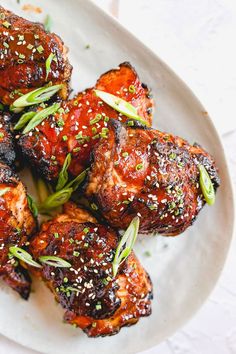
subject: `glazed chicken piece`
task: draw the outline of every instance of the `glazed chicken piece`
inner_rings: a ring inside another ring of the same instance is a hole
[[[29,237],[36,227],[35,221],[28,206],[25,187],[19,179],[6,164],[0,163],[0,275],[3,279],[11,288],[19,293],[22,298],[27,299],[30,292],[31,281],[26,270],[20,266],[16,260],[8,256],[9,252],[9,247],[14,246],[21,247],[25,245]]]
[[[43,225],[40,232],[31,240],[29,251],[36,261],[40,256],[46,256],[50,255],[59,257],[71,264],[71,268],[61,268],[45,265],[40,269],[33,268],[32,271],[38,276],[43,279],[54,294],[56,299],[65,310],[64,321],[79,327],[90,337],[103,336],[115,334],[124,326],[135,324],[143,316],[151,315],[152,285],[150,279],[133,252],[129,256],[119,269],[117,275],[113,279],[112,268],[112,261],[119,242],[119,236],[114,230],[97,222],[87,211],[77,208],[73,203],[69,203],[64,206],[64,213]]]
[[[191,145],[180,137],[175,136],[152,129],[126,128],[120,123],[112,120],[109,138],[100,142],[95,148],[93,154],[93,162],[89,173],[86,191],[86,195],[112,227],[125,229],[136,214],[141,218],[140,223],[140,232],[147,233],[155,232],[169,236],[174,236],[181,233],[192,224],[205,202],[199,184],[199,171],[198,164],[203,165],[207,171],[216,190],[220,182],[217,169],[213,158],[202,148],[198,144]]]
[[[123,63],[117,68],[106,73],[101,76],[94,87],[80,93],[73,99],[67,102],[62,103],[59,112],[45,120],[32,131],[20,138],[19,143],[23,153],[38,170],[47,180],[56,180],[68,153],[72,153],[72,161],[69,167],[69,171],[73,177],[77,175],[89,165],[90,155],[92,149],[99,139],[106,139],[107,135],[107,126],[109,119],[113,118],[125,121],[130,119],[123,116],[103,102],[95,95],[94,89],[98,89],[118,96],[131,103],[133,106],[138,107],[138,114],[141,116],[151,125],[152,119],[152,107],[153,103],[147,86],[141,83],[137,74],[133,67],[128,63]]]
[[[7,113],[2,112],[1,114],[0,112],[0,161],[9,165],[10,166],[12,165],[15,159],[16,155],[14,150],[14,146],[12,134],[10,128],[10,115]]]
[[[1,79],[0,86],[0,101],[8,106],[23,93],[24,93],[43,86],[50,81],[54,84],[65,84],[61,92],[61,98],[66,99],[68,95],[68,82],[70,81],[71,71],[72,68],[67,59],[67,51],[61,39],[53,33],[46,32],[43,25],[31,22],[16,15],[0,6],[0,75]],[[46,68],[46,61],[52,52],[55,55],[50,66],[50,71],[47,77]]]

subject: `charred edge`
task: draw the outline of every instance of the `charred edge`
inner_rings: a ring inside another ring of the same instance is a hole
[[[0,183],[9,184],[13,186],[17,185],[20,181],[18,176],[13,172],[9,166],[3,163],[0,163]]]

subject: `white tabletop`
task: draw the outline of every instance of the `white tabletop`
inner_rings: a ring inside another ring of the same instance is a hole
[[[235,45],[236,21],[236,0],[230,0],[128,0],[94,0],[97,4],[118,17],[121,23],[147,44],[165,61],[173,68],[176,72],[193,90],[200,99],[213,119],[222,137],[225,148],[234,185],[236,188],[236,106],[235,102],[236,92],[236,51],[232,49]],[[227,262],[218,284],[206,303],[192,320],[183,328],[170,338],[158,346],[145,352],[145,354],[236,354],[236,278],[235,274],[236,266],[236,238],[234,238]],[[0,354],[35,354],[36,352],[22,347],[0,335]]]

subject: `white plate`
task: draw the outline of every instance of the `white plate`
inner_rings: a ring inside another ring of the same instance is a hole
[[[143,81],[152,87],[157,106],[154,122],[154,126],[186,138],[191,142],[198,141],[216,158],[222,180],[222,184],[217,194],[216,204],[212,207],[206,206],[193,226],[182,235],[175,238],[156,237],[140,241],[136,247],[138,255],[151,276],[154,287],[153,313],[150,317],[143,319],[135,326],[122,329],[118,335],[106,338],[90,339],[80,330],[71,327],[62,323],[63,310],[54,301],[52,296],[43,284],[35,281],[34,286],[35,291],[28,302],[22,300],[1,282],[0,296],[0,333],[24,345],[45,353],[60,354],[84,353],[88,354],[135,353],[146,349],[157,344],[172,334],[190,318],[200,308],[214,286],[223,267],[232,235],[234,214],[233,205],[233,194],[222,145],[214,127],[205,110],[190,90],[162,61],[116,22],[89,1],[81,0],[40,1],[33,0],[29,3],[43,6],[44,14],[40,17],[30,17],[39,20],[49,13],[53,19],[53,30],[61,35],[70,50],[70,58],[74,67],[72,84],[75,90],[82,89],[94,83],[100,74],[124,61],[129,61],[135,66]],[[3,0],[1,4],[21,15],[22,13],[15,0]],[[148,258],[143,255],[146,250],[150,250],[153,255]],[[90,44],[90,49],[85,49],[86,44]]]

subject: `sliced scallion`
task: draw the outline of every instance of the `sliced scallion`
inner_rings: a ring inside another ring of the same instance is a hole
[[[41,268],[41,265],[35,261],[34,261],[32,257],[28,252],[23,249],[16,246],[13,246],[9,248],[10,253],[15,257],[34,267]]]
[[[52,23],[52,19],[50,15],[47,15],[45,19],[44,24],[45,29],[47,32],[51,32]]]
[[[116,250],[115,256],[112,265],[113,272],[113,276],[115,277],[121,264],[124,262],[131,252],[136,239],[138,234],[140,220],[138,216],[136,216],[131,222],[121,239]]]
[[[27,197],[28,205],[31,211],[35,218],[36,217],[38,216],[38,211],[37,206],[33,198],[29,195],[27,195]]]
[[[50,210],[54,209],[66,203],[70,198],[73,191],[73,189],[71,188],[65,188],[61,190],[50,195],[42,204],[38,205],[39,212],[42,213],[46,213]]]
[[[15,123],[14,130],[19,130],[23,128],[26,124],[27,123],[38,113],[36,112],[31,111],[29,112],[24,113],[16,124]]]
[[[207,204],[212,205],[214,204],[215,200],[215,192],[213,184],[207,171],[203,165],[198,165],[198,167],[200,174],[200,179],[199,181],[202,192]]]
[[[68,183],[66,187],[68,188],[72,188],[74,192],[76,190],[77,190],[80,185],[84,180],[86,176],[89,169],[90,168],[88,168],[83,171],[76,177],[71,181]]]
[[[71,181],[62,189],[50,195],[39,205],[38,206],[40,213],[46,213],[50,210],[54,209],[66,203],[70,198],[72,194],[79,186],[84,180],[86,176],[88,169],[84,170],[84,171]]]
[[[62,168],[59,174],[59,175],[56,187],[56,191],[58,191],[62,189],[66,184],[68,181],[68,171],[67,171],[70,165],[71,161],[71,155],[69,152],[66,157]]]
[[[45,119],[50,115],[56,113],[60,106],[60,103],[54,103],[53,105],[41,110],[42,111],[37,112],[37,114],[30,120],[28,124],[23,131],[23,134],[26,134],[38,125]]]
[[[71,267],[71,264],[65,260],[59,257],[55,256],[41,256],[37,259],[43,264],[46,264],[55,267],[67,268]]]
[[[14,101],[12,105],[10,106],[10,110],[15,113],[18,113],[28,106],[39,104],[48,100],[61,89],[62,89],[63,85],[64,84],[59,84],[61,85],[56,85],[43,87],[32,91],[24,95],[23,95]]]
[[[112,108],[126,116],[135,120],[136,120],[145,125],[149,124],[141,117],[137,114],[137,109],[132,105],[128,102],[122,99],[121,98],[106,92],[99,90],[94,90],[97,97],[98,97]]]
[[[45,63],[46,69],[46,81],[48,78],[48,76],[51,70],[51,66],[52,62],[56,56],[55,55],[54,53],[51,53],[48,57]]]

